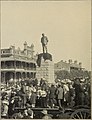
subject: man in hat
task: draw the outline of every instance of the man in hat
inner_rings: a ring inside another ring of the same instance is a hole
[[[32,107],[28,104],[25,105],[27,105],[25,111],[24,109],[23,117],[24,115],[23,119],[33,119],[33,112],[30,107]]]
[[[42,42],[43,53],[45,53],[45,50],[47,54],[47,48],[48,38],[43,34],[45,33],[42,33],[41,44]]]
[[[42,87],[40,92],[41,98],[41,106],[42,108],[46,108],[47,106],[47,101],[46,96],[47,98],[47,93],[44,87]]]
[[[43,110],[42,112],[44,116],[43,115],[42,119],[53,119],[50,117],[52,116],[48,114],[47,111],[48,110]]]
[[[56,94],[56,89],[54,85],[55,84],[52,84],[49,91],[50,91],[49,95],[50,101],[51,104],[49,105],[53,108],[55,104],[55,99],[56,97],[55,92]]]
[[[33,90],[31,95],[30,102],[32,104],[32,108],[34,108],[35,107],[37,95],[36,94],[36,90]]]
[[[69,90],[68,83],[66,83],[63,85],[64,95],[64,101],[65,105],[68,105],[69,99]]]
[[[81,101],[81,89],[80,78],[75,78],[75,80],[73,86],[75,90],[75,99],[74,97],[75,101],[75,106],[80,105]]]
[[[58,101],[59,107],[61,110],[62,108],[63,96],[63,86],[60,84],[58,84],[58,87],[56,92]]]
[[[5,97],[4,95],[4,100],[2,102],[3,109],[2,113],[2,117],[5,118],[7,118],[8,114],[8,110],[9,102],[6,95]]]

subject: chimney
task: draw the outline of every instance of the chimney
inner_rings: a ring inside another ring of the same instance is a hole
[[[25,40],[24,46],[24,50],[27,50],[27,42]]]
[[[31,48],[34,48],[34,44],[31,44]]]
[[[73,63],[72,62],[72,59],[69,59],[69,64]]]
[[[31,44],[31,55],[33,59],[34,56],[34,44]]]
[[[74,64],[77,64],[77,60],[76,61],[75,59]]]
[[[15,51],[15,45],[11,45],[10,48],[10,52],[13,54]]]
[[[79,61],[79,66],[82,67],[82,63],[80,62]]]
[[[20,47],[18,47],[18,52],[20,55]]]

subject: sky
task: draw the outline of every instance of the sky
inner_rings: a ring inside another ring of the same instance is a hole
[[[79,62],[82,62],[82,66],[88,70],[91,70],[91,4],[91,0],[83,0],[81,1],[31,1],[1,1],[1,48],[7,48],[11,46],[9,45],[15,45],[17,49],[18,46],[19,47],[23,50],[23,45],[25,41],[27,42],[29,46],[33,43],[35,48],[35,55],[37,52],[40,53],[42,52],[41,39],[41,34],[43,33],[47,36],[49,41],[48,44],[48,52],[52,54],[54,63],[61,61],[60,60],[68,61],[69,59],[76,60]]]

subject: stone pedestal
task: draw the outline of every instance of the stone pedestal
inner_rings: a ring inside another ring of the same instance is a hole
[[[37,63],[38,63],[36,76],[39,81],[40,81],[41,78],[43,78],[49,82],[47,83],[54,83],[54,64],[52,59],[52,55],[48,53],[42,53],[38,55]]]

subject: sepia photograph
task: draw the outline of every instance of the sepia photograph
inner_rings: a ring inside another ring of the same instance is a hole
[[[16,1],[7,0],[5,1],[1,0],[0,5],[1,3],[1,65],[1,98],[0,102],[1,108],[1,119],[91,119],[91,58],[91,0],[62,0],[57,1],[53,0],[47,1],[40,0],[35,1],[27,0],[29,1],[23,0]]]

